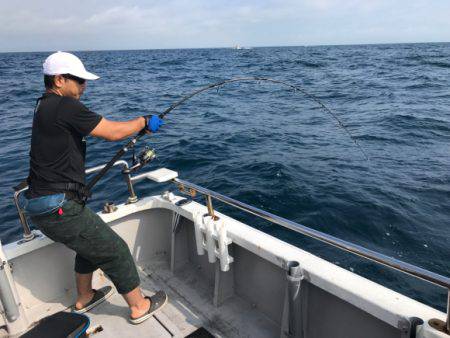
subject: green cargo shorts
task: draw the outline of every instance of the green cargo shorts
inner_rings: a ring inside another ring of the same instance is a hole
[[[120,294],[124,294],[129,292],[138,286],[140,282],[135,263],[132,257],[128,247],[124,240],[118,235],[95,213],[89,208],[80,202],[73,200],[69,200],[62,206],[62,214],[55,212],[49,215],[31,217],[32,222],[48,237],[54,241],[62,243],[76,252],[75,263],[75,272],[83,274],[91,273],[99,267],[111,280]]]

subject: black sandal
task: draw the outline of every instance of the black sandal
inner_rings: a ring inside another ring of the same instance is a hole
[[[130,323],[135,324],[139,324],[148,319],[157,311],[161,309],[167,302],[168,298],[167,294],[163,291],[159,291],[154,294],[154,295],[150,297],[146,296],[145,298],[149,299],[151,303],[149,310],[144,314],[141,316],[137,318],[129,318]]]
[[[93,289],[94,293],[94,295],[90,302],[87,303],[84,307],[80,309],[76,309],[74,305],[71,312],[81,314],[90,310],[96,306],[100,304],[112,295],[114,292],[113,288],[110,286],[106,286],[102,288],[97,290]]]

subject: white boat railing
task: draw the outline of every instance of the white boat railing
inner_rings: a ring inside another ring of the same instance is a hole
[[[447,290],[447,314],[445,326],[448,334],[450,331],[450,278],[427,270],[366,248],[305,226],[236,200],[224,195],[181,179],[175,178],[174,181],[177,184],[180,191],[194,195],[197,193],[203,194],[206,198],[206,203],[210,216],[214,217],[212,202],[212,198],[227,204],[293,231],[320,241],[340,249],[370,260],[402,272],[444,288]]]
[[[288,229],[317,240],[337,248],[410,275],[446,289],[447,293],[447,310],[445,326],[447,333],[450,333],[450,278],[427,270],[414,265],[380,253],[316,230],[273,214],[216,192],[189,182],[175,177],[172,181],[177,185],[179,190],[192,196],[199,193],[206,197],[206,205],[210,216],[215,217],[212,203],[212,199],[220,201],[224,203]],[[126,161],[120,160],[113,165],[123,165],[123,172],[130,195],[128,199],[128,203],[133,203],[138,200],[135,194],[133,186],[133,182],[146,177],[145,173],[132,178],[127,170],[129,165]],[[23,242],[34,239],[34,235],[27,222],[26,217],[19,205],[19,195],[28,189],[27,187],[15,192],[14,196],[14,200],[24,231]],[[105,166],[103,165],[85,170],[87,174],[99,171]]]

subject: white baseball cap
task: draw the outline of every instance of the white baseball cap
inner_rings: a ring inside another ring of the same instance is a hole
[[[83,79],[90,80],[96,80],[100,77],[96,75],[87,71],[84,66],[80,59],[76,56],[70,53],[58,51],[59,52],[54,53],[47,57],[47,58],[43,64],[43,73],[46,75],[55,75],[70,74]]]

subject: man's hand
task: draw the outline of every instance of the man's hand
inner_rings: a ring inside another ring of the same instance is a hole
[[[146,121],[146,129],[151,132],[153,133],[157,131],[164,123],[162,119],[155,115],[146,115],[148,116],[144,116],[144,117]]]

